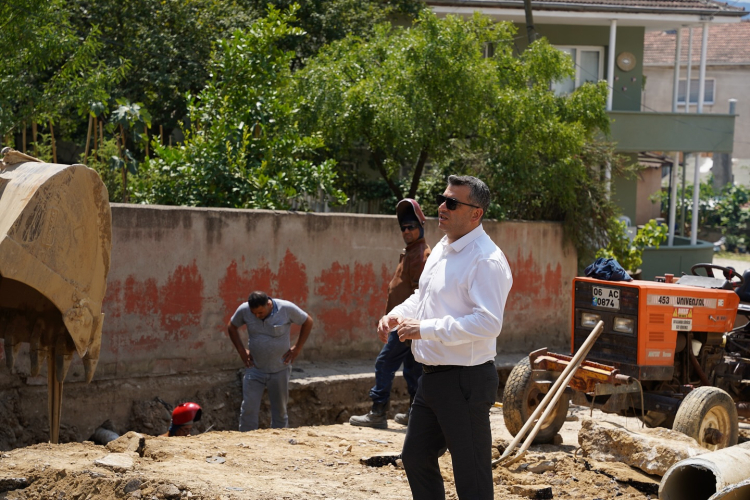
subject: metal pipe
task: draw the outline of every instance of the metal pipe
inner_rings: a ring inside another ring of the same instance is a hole
[[[685,197],[686,169],[686,158],[684,158],[682,164],[682,179],[681,200],[680,235],[685,236],[685,228],[686,208]]]
[[[691,364],[693,368],[699,377],[702,385],[707,386],[711,385],[708,380],[697,359],[695,355],[688,348],[688,353]]]
[[[688,53],[687,58],[686,79],[685,102],[685,112],[689,114],[690,100],[691,74],[692,64],[692,50],[693,28],[689,26],[688,31]]]
[[[616,55],[615,56],[616,43],[617,21],[615,18],[610,21],[610,31],[609,36],[607,80],[608,86],[608,91],[606,107],[606,111],[611,111],[612,107],[614,83],[614,67]]]
[[[702,29],[702,36],[701,51],[699,71],[699,86],[697,110],[698,113],[703,113],[704,98],[705,90],[705,82],[706,64],[707,54],[708,32],[708,24],[703,22]]]
[[[672,166],[670,172],[670,187],[669,210],[669,219],[668,246],[673,246],[674,241],[676,218],[676,208],[677,186],[677,172],[679,168],[679,152],[673,152],[673,157]],[[676,105],[676,97],[675,99],[675,107]]]
[[[693,202],[691,222],[691,245],[696,245],[697,243],[698,224],[699,214],[699,203],[700,181],[700,171],[699,164],[700,154],[695,152],[694,180],[693,195]]]
[[[721,497],[714,496],[722,489],[750,479],[750,441],[737,445],[683,460],[673,465],[665,474],[659,486],[659,500],[704,500],[722,498],[747,498],[746,496],[738,497],[727,496],[723,492]]]
[[[578,366],[584,361],[585,357],[603,330],[604,323],[600,320],[560,375],[532,414],[504,452],[502,456],[492,462],[493,466],[505,460],[515,448],[531,426],[536,425],[515,457],[504,465],[510,465],[522,457],[528,447],[536,436],[542,424],[547,418],[577,370]],[[538,416],[544,411],[542,418]]]
[[[676,30],[675,64],[673,76],[673,93],[672,112],[676,114],[678,107],[679,79],[681,60],[681,44],[682,34],[681,27]]]

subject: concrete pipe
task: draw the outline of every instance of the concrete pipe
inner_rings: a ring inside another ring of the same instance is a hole
[[[747,487],[735,484],[750,481],[750,441],[741,444],[683,460],[673,465],[666,473],[662,479],[659,489],[659,500],[710,500],[720,499],[727,500],[735,498],[748,498],[748,496],[734,496],[735,489],[726,487],[734,486],[743,488],[742,491],[750,491]]]
[[[745,500],[750,498],[750,479],[723,488],[710,498],[709,500]]]

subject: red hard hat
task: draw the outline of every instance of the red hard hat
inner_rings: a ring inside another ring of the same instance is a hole
[[[172,423],[176,425],[182,425],[199,421],[202,414],[202,409],[197,403],[187,402],[176,407],[172,413]]]
[[[416,200],[409,198],[404,198],[397,203],[396,212],[399,223],[402,223],[404,216],[413,214],[421,225],[424,226],[426,218],[423,213],[420,206]]]

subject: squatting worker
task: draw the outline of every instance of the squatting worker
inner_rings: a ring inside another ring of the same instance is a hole
[[[491,468],[491,437],[489,411],[495,400],[499,382],[495,367],[496,339],[502,328],[504,307],[512,284],[512,274],[505,256],[485,232],[481,223],[490,201],[489,189],[481,180],[468,176],[450,176],[444,194],[437,197],[439,228],[446,234],[431,252],[419,282],[419,288],[412,296],[381,319],[378,326],[379,338],[385,342],[391,329],[396,328],[402,341],[411,339],[415,359],[423,364],[423,372],[412,408],[402,454],[402,459],[414,500],[441,499],[446,495],[437,459],[446,445],[451,453],[456,489],[460,500],[481,500],[494,498]]]
[[[391,391],[395,373],[403,362],[403,374],[410,397],[410,406],[416,393],[418,381],[422,373],[421,365],[414,360],[410,344],[401,342],[395,330],[390,333],[386,342],[376,360],[375,369],[375,384],[371,389],[369,395],[372,400],[372,409],[367,414],[352,416],[349,421],[351,425],[379,428],[387,428],[386,412],[388,411]],[[397,218],[406,247],[401,254],[395,274],[389,284],[387,302],[385,312],[387,313],[405,300],[418,288],[419,280],[430,250],[424,238],[424,224],[426,219],[418,203],[409,197],[398,201],[396,208]],[[404,413],[397,413],[394,418],[394,422],[408,426],[409,409]]]
[[[271,427],[276,428],[288,427],[288,417],[287,410],[289,382],[293,363],[303,347],[312,329],[313,321],[309,315],[292,302],[276,298],[269,298],[267,294],[261,291],[255,291],[250,294],[247,301],[239,306],[228,325],[228,333],[246,368],[243,380],[243,399],[241,408],[239,430],[246,431],[258,429],[260,405],[264,389],[268,389],[271,412]],[[293,323],[301,326],[300,333],[295,345],[291,345],[290,330]],[[240,339],[238,328],[246,324],[248,336],[247,350]]]
[[[187,402],[179,405],[173,410],[170,425],[168,432],[162,435],[167,437],[182,436],[189,436],[192,430],[193,424],[201,420],[202,410],[198,404],[191,402]]]

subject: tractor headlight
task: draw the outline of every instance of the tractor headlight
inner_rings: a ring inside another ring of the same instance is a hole
[[[630,318],[615,317],[614,321],[613,330],[624,333],[633,333],[634,329],[634,319]]]
[[[601,318],[599,314],[585,313],[585,312],[581,314],[581,327],[593,328],[599,322]]]

